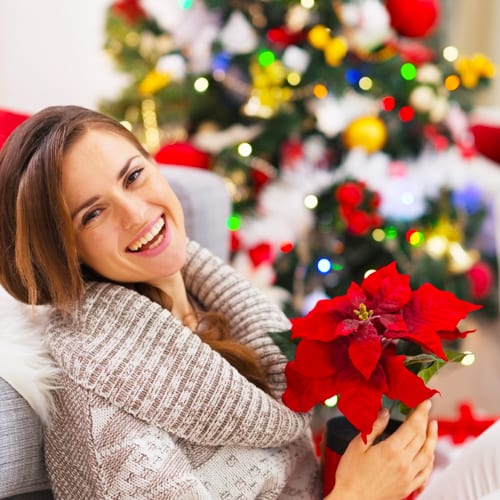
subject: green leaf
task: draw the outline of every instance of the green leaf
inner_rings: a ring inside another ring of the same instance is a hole
[[[296,347],[298,343],[299,339],[291,339],[291,332],[289,329],[288,331],[272,332],[268,332],[269,335],[285,356],[289,361],[294,359]]]

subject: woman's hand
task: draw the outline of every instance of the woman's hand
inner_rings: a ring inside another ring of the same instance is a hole
[[[350,443],[339,463],[336,474],[335,487],[325,500],[352,500],[356,499],[371,500],[400,500],[414,491],[422,489],[431,473],[434,461],[434,452],[437,441],[437,421],[429,421],[430,401],[425,401],[413,410],[407,419],[391,436],[376,444],[375,440],[384,430],[389,420],[389,414],[386,409],[381,411],[365,444],[359,435]]]

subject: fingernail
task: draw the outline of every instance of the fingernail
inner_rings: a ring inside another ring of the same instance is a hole
[[[432,405],[432,404],[431,400],[426,400],[425,405],[426,403],[426,407],[429,411],[431,409]]]
[[[387,408],[383,408],[379,410],[378,417],[381,418],[387,418],[389,416],[389,412]]]
[[[438,430],[438,424],[437,420],[433,420],[431,423],[434,432],[435,431],[437,434]]]

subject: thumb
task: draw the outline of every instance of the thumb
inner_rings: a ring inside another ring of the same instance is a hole
[[[382,408],[379,412],[376,420],[373,425],[372,432],[367,435],[366,443],[366,447],[372,446],[385,429],[389,421],[389,412],[386,408]]]

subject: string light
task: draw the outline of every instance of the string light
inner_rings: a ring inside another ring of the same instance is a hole
[[[209,87],[209,83],[208,79],[204,77],[200,77],[195,80],[193,86],[196,91],[200,93],[201,93],[205,92],[208,88]]]
[[[313,93],[316,98],[321,99],[325,98],[328,94],[328,90],[326,86],[322,84],[315,84],[313,88]]]
[[[414,117],[415,113],[413,108],[410,106],[404,106],[400,109],[399,114],[399,116],[401,120],[401,121],[406,122],[411,121]]]
[[[373,86],[373,80],[370,78],[366,76],[365,76],[360,79],[358,84],[360,89],[366,91],[370,90]]]
[[[400,71],[400,73],[403,79],[410,81],[415,79],[417,72],[415,65],[411,63],[405,63],[401,66]]]
[[[460,362],[461,365],[465,366],[469,366],[475,363],[475,357],[474,353],[470,352],[471,351],[467,351],[463,353],[466,355],[463,358]]]
[[[259,63],[262,67],[266,67],[273,63],[274,62],[276,58],[273,52],[269,50],[264,50],[259,53],[257,58]]]
[[[316,267],[319,273],[324,274],[328,274],[332,269],[332,264],[330,260],[326,258],[320,258],[317,262]]]
[[[387,226],[385,232],[385,237],[390,240],[396,239],[398,235],[398,231],[397,231],[396,227],[392,226]]]
[[[239,155],[245,158],[250,156],[251,155],[253,150],[252,146],[248,143],[247,142],[243,142],[238,145],[237,150]]]
[[[453,91],[457,89],[460,85],[460,78],[456,75],[453,74],[446,77],[444,82],[445,88],[449,91]]]
[[[305,207],[311,210],[312,210],[316,208],[318,204],[318,200],[317,196],[313,194],[308,194],[310,195],[306,195],[304,199],[304,203]]]
[[[380,228],[377,228],[373,230],[371,234],[374,241],[381,242],[385,239],[386,235],[384,230]]]
[[[395,108],[396,102],[395,98],[391,96],[384,96],[386,97],[382,98],[381,103],[383,110],[388,112],[393,110]]]
[[[338,402],[338,396],[336,395],[332,397],[327,399],[324,401],[324,405],[330,408],[332,408],[336,406]]]
[[[226,223],[227,228],[231,231],[236,231],[240,228],[241,224],[241,218],[239,214],[236,213],[229,216]]]
[[[458,57],[459,56],[459,52],[457,48],[453,46],[447,46],[442,50],[443,57],[446,61],[451,62],[455,61]]]

